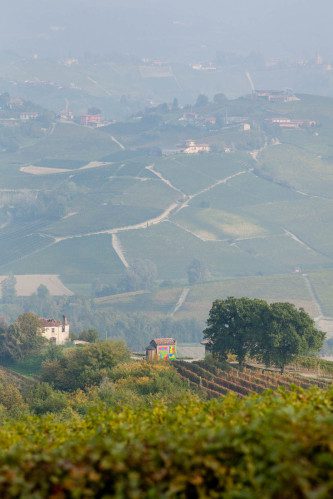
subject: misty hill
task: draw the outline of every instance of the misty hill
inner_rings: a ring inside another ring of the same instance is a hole
[[[229,0],[210,0],[204,3],[200,0],[176,2],[172,0],[167,4],[161,0],[142,0],[138,3],[134,0],[99,1],[89,0],[60,0],[50,3],[33,0],[28,3],[24,0],[15,0],[2,6],[2,14],[0,22],[1,44],[3,48],[28,53],[41,52],[44,56],[91,52],[118,52],[150,57],[176,56],[181,59],[193,53],[202,56],[213,53],[222,48],[227,51],[239,52],[250,51],[265,51],[277,57],[288,54],[307,54],[316,50],[329,54],[332,40],[331,26],[332,14],[329,0],[320,0],[314,4],[305,0],[273,0],[269,2],[258,0],[233,2]]]
[[[16,151],[1,153],[2,197],[0,244],[2,257],[0,273],[60,275],[65,285],[72,291],[91,295],[93,283],[99,281],[93,292],[98,296],[112,295],[110,301],[99,305],[126,311],[147,311],[158,316],[173,313],[176,317],[205,319],[210,299],[229,293],[237,296],[241,293],[276,300],[289,299],[306,308],[313,316],[332,315],[332,167],[332,99],[304,96],[290,102],[272,102],[248,97],[230,101],[220,96],[214,102],[205,100],[185,109],[170,105],[149,109],[129,121],[93,129],[70,123],[57,123],[42,137],[37,137]],[[211,148],[210,153],[188,154],[182,152],[188,139]],[[270,122],[276,117],[306,123],[298,129],[284,129]],[[114,303],[112,296],[141,289],[143,295],[119,298]],[[307,119],[316,126],[306,127]]]

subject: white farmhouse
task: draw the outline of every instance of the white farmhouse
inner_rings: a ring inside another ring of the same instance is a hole
[[[69,323],[64,315],[62,321],[57,320],[49,318],[50,319],[43,318],[41,319],[42,329],[42,335],[47,339],[53,342],[58,345],[62,345],[69,341]]]
[[[187,140],[186,143],[185,147],[182,151],[183,153],[188,154],[197,154],[199,153],[210,152],[211,147],[207,144],[197,144],[196,141],[192,140]]]

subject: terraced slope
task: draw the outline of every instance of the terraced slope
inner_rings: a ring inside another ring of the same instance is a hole
[[[260,393],[268,389],[275,390],[281,387],[288,389],[295,385],[304,388],[308,388],[314,386],[324,388],[329,385],[328,381],[307,379],[297,374],[280,374],[276,372],[262,372],[256,369],[245,369],[241,371],[233,367],[226,371],[210,366],[203,361],[193,363],[189,363],[177,360],[174,364],[179,374],[193,386],[198,386],[211,398],[222,396],[230,392],[234,393],[242,397],[249,394]]]

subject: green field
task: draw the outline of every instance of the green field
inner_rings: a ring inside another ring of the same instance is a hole
[[[185,154],[181,154],[165,158],[155,163],[155,169],[158,171],[177,188],[182,190],[187,194],[194,194],[210,186],[220,180],[246,169],[249,159],[244,155],[215,154],[191,156]]]
[[[259,172],[264,175],[277,182],[287,185],[311,195],[318,196],[322,196],[326,198],[332,198],[333,186],[333,161],[323,160],[321,156],[308,151],[296,146],[287,144],[279,144],[281,145],[271,146],[260,155],[260,165]]]
[[[302,307],[313,316],[317,314],[317,309],[302,276],[294,274],[257,277],[247,277],[210,282],[192,286],[183,305],[174,315],[174,319],[183,319],[194,318],[204,325],[213,301],[217,299],[223,299],[229,296],[241,297],[245,295],[254,298],[259,298],[271,301],[288,301],[293,303],[298,307]],[[172,314],[181,295],[183,288],[173,287],[171,288],[161,288],[152,292],[138,295],[134,294],[119,295],[115,298],[103,299],[96,300],[99,307],[107,309],[116,309],[125,312],[143,312],[150,315],[160,317]]]
[[[289,301],[293,303],[297,306],[305,309],[313,316],[316,312],[316,308],[302,278],[296,275],[278,275],[271,277],[253,277],[229,280],[213,283],[209,283],[196,286],[191,290],[184,306],[176,315],[176,317],[183,318],[190,317],[194,315],[202,321],[206,319],[212,303],[216,299],[223,299],[232,296],[238,297],[245,296],[264,299],[270,301]]]
[[[322,310],[325,315],[329,317],[333,317],[333,270],[324,270],[326,271],[314,272],[309,273],[309,278],[314,288],[316,294],[320,303]]]
[[[6,213],[10,207],[4,205],[1,211],[0,247],[2,272],[59,274],[68,287],[78,293],[89,294],[93,283],[97,278],[108,285],[115,285],[125,272],[125,267],[113,249],[111,235],[97,233],[121,228],[117,235],[123,254],[130,265],[137,260],[150,260],[157,267],[156,287],[166,280],[168,288],[160,288],[160,301],[149,293],[118,300],[109,305],[127,311],[143,311],[164,315],[173,310],[183,287],[187,285],[187,270],[194,258],[200,260],[209,271],[207,291],[204,284],[200,289],[211,299],[221,288],[213,282],[221,282],[231,292],[274,298],[268,291],[270,286],[278,288],[277,297],[303,304],[315,314],[304,280],[295,274],[296,270],[309,275],[325,314],[330,314],[333,307],[330,276],[333,270],[333,185],[332,100],[302,95],[300,101],[280,104],[244,98],[229,102],[229,115],[249,115],[254,133],[248,136],[235,128],[215,130],[179,124],[180,111],[166,114],[166,124],[144,127],[139,120],[132,118],[126,123],[115,123],[101,131],[73,125],[57,124],[44,138],[27,141],[16,153],[0,152],[0,168],[2,183],[2,199],[8,199],[12,188],[18,189],[29,199],[38,198],[41,192],[50,197],[51,203],[64,202],[64,211],[44,212],[40,218],[18,220]],[[269,131],[271,135],[276,132],[279,143],[267,134],[265,146],[255,156],[245,149],[230,153],[218,152],[218,146],[228,139],[246,145],[246,140],[262,139],[266,129],[255,125],[276,114],[290,117],[316,119],[320,125],[313,129]],[[215,145],[214,152],[196,155],[174,154],[160,157],[145,147],[177,147],[186,137]],[[177,314],[203,317],[207,313],[208,300],[200,313],[200,305],[192,288],[186,303]],[[61,174],[33,175],[19,170],[28,165],[50,168],[64,168],[70,171]],[[210,103],[205,113],[223,112],[224,107]],[[122,150],[112,139],[113,133],[127,148]],[[88,169],[82,169],[88,162],[105,161]],[[261,292],[250,279],[265,283]],[[60,238],[56,245],[53,238]]]
[[[59,274],[67,286],[71,289],[71,284],[92,284],[96,278],[100,277],[101,279],[115,284],[118,279],[123,275],[123,267],[119,259],[113,250],[111,242],[111,236],[104,235],[69,239],[39,250],[30,255],[17,261],[14,268],[16,273],[31,274],[47,274],[54,273]],[[13,270],[13,264],[2,266],[2,272],[6,273]]]

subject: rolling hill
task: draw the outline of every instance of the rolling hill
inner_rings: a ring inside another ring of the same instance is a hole
[[[1,214],[2,226],[0,230],[1,274],[58,274],[68,289],[90,295],[92,282],[98,279],[107,286],[115,288],[126,275],[127,268],[139,260],[149,260],[157,269],[156,285],[162,285],[160,293],[171,294],[172,300],[160,310],[155,301],[159,291],[125,300],[124,309],[168,315],[177,302],[182,289],[187,287],[187,268],[195,258],[200,260],[209,272],[208,282],[190,290],[176,315],[204,319],[210,301],[218,296],[246,294],[274,300],[289,300],[305,307],[314,316],[333,316],[332,279],[333,265],[333,196],[332,192],[333,168],[330,133],[333,127],[333,100],[302,95],[299,101],[287,103],[264,103],[245,98],[228,102],[231,112],[247,112],[253,128],[263,125],[267,116],[274,115],[315,119],[319,125],[313,129],[265,131],[265,145],[255,152],[248,147],[234,147],[229,153],[216,146],[211,153],[191,156],[180,152],[162,156],[152,155],[151,151],[138,148],[142,131],[133,132],[133,127],[123,124],[120,136],[114,137],[114,126],[97,131],[74,125],[57,124],[48,135],[13,153],[0,152],[0,167],[2,178],[2,195],[11,196],[10,206],[4,202]],[[197,128],[168,124],[168,143],[178,144],[178,130],[189,139],[194,131],[202,142],[225,144],[230,140],[230,129],[211,130],[206,127]],[[150,147],[164,146],[164,127],[151,121],[150,129],[143,132],[151,134]],[[21,206],[23,193],[39,215],[12,211],[12,206]],[[236,129],[231,137],[243,145],[246,132]],[[210,104],[201,113],[219,112],[222,106]],[[163,117],[164,121],[178,122],[174,113]],[[123,307],[120,299],[110,307]],[[41,195],[44,204],[42,212],[39,204]]]

